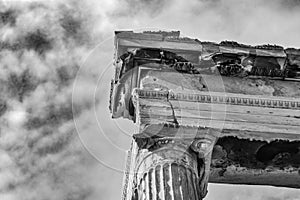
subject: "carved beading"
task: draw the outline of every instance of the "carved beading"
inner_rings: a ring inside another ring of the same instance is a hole
[[[137,89],[139,90],[135,90],[140,98],[155,99],[164,99],[182,101],[186,101],[206,103],[222,104],[235,105],[244,106],[248,106],[263,107],[272,108],[291,109],[300,110],[300,101],[292,100],[285,100],[266,98],[246,97],[239,97],[226,95],[220,96],[222,95],[210,94],[190,94],[178,93],[174,94],[167,91],[151,91],[143,90]]]

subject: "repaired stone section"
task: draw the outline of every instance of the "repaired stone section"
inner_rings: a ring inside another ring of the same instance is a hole
[[[153,71],[148,73],[146,77],[141,79],[141,88],[149,90],[170,90],[175,92],[194,93],[198,91],[221,92],[240,94],[255,95],[270,96],[277,97],[287,97],[300,98],[300,82],[295,81],[281,80],[274,80],[266,78],[264,79],[247,78],[229,77],[224,77],[212,75],[188,74],[182,74],[175,72]]]
[[[184,91],[193,93],[193,91],[208,91],[207,87],[205,83],[205,78],[202,77],[202,75],[189,74],[185,74],[179,73],[175,70],[167,71],[162,70],[158,71],[148,71],[145,75],[141,77],[141,88],[145,89],[154,90],[168,90],[175,91],[184,90]],[[144,65],[144,67],[151,66],[149,65]],[[166,66],[161,65],[162,68]]]

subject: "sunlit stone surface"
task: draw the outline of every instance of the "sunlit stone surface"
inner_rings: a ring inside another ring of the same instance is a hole
[[[285,48],[274,45],[251,46],[225,40],[219,44],[187,38],[180,38],[179,32],[146,32],[142,33],[124,32],[116,32],[115,41],[115,76],[112,82],[110,109],[114,118],[122,117],[130,119],[139,126],[139,130],[132,134],[133,140],[128,156],[124,181],[123,200],[178,200],[185,199],[193,200],[205,198],[208,182],[218,183],[264,185],[300,188],[300,50]]]

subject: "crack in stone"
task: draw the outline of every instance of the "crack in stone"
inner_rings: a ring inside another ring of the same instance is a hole
[[[169,103],[172,110],[173,122],[175,124],[177,125],[175,126],[179,126],[179,124],[177,118],[175,114],[175,111],[173,106],[169,99],[170,91],[168,91],[167,96],[167,102]]]

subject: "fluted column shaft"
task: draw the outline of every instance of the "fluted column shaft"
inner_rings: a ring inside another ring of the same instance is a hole
[[[199,176],[197,166],[197,155],[194,153],[185,149],[175,148],[173,146],[169,146],[158,151],[148,152],[140,162],[137,172],[137,191],[138,200],[197,200],[201,199],[199,185]]]

